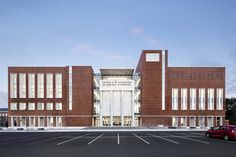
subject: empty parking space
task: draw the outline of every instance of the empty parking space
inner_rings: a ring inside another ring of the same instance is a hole
[[[57,154],[54,156],[59,156],[64,153],[75,154],[74,156],[79,156],[76,152],[80,153],[85,151],[87,155],[91,150],[100,152],[109,151],[120,153],[121,152],[126,152],[131,155],[139,156],[144,153],[135,153],[141,151],[147,151],[147,153],[154,152],[168,156],[168,151],[176,151],[176,154],[181,153],[181,151],[185,153],[189,151],[195,152],[196,155],[202,151],[208,152],[208,156],[217,156],[216,152],[220,149],[219,148],[226,152],[226,156],[229,155],[236,154],[235,148],[236,144],[236,141],[226,141],[218,139],[207,138],[204,134],[204,132],[105,132],[99,131],[101,132],[71,132],[51,133],[47,132],[27,133],[10,133],[2,134],[0,139],[1,143],[0,151],[3,155],[3,157],[5,153],[7,157],[14,156],[22,156],[19,152],[23,152],[27,151],[32,153],[36,151],[49,151],[52,154]],[[222,155],[221,151],[217,153]],[[12,148],[16,148],[13,151]],[[45,153],[41,152],[41,155]],[[123,154],[119,156],[124,156]]]

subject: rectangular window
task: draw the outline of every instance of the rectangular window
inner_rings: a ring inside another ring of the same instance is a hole
[[[208,110],[214,110],[214,88],[209,88],[208,91]]]
[[[44,103],[38,103],[37,105],[37,109],[40,110],[44,110]]]
[[[38,126],[40,127],[44,127],[45,125],[44,126],[45,122],[45,118],[43,117],[39,117],[38,120]]]
[[[56,98],[62,98],[62,74],[57,74],[55,75],[56,77]]]
[[[217,108],[215,109],[219,110],[223,110],[223,88],[217,88],[217,102],[216,106]]]
[[[180,121],[181,125],[181,127],[186,127],[187,125],[187,118],[185,117],[181,117]]]
[[[56,110],[62,110],[62,103],[56,103]]]
[[[49,127],[53,127],[54,125],[53,121],[53,117],[47,117],[47,126]]]
[[[44,98],[44,74],[37,74],[37,93],[38,91],[37,96],[39,98]]]
[[[62,125],[62,117],[56,117],[56,125],[57,127],[61,127]]]
[[[22,98],[26,98],[26,74],[22,73],[20,73],[19,76],[19,97]]]
[[[178,117],[172,117],[172,126],[174,127],[178,127]]]
[[[190,117],[189,124],[190,122],[190,127],[196,127],[196,117]]]
[[[10,98],[17,98],[17,74],[13,73],[11,73],[10,76]]]
[[[19,110],[26,110],[26,103],[19,103]]]
[[[53,103],[47,103],[47,110],[53,110]]]
[[[29,126],[31,127],[35,127],[35,117],[29,117]]]
[[[47,98],[53,98],[53,74],[46,74],[46,78],[47,90]]]
[[[28,74],[28,98],[35,98],[35,74]]]
[[[200,117],[198,118],[199,122],[198,120],[198,125],[201,127],[205,127],[205,117]]]
[[[172,110],[178,110],[178,89],[177,88],[173,88],[172,91]]]
[[[10,110],[17,110],[17,103],[10,103]]]
[[[205,89],[204,88],[200,88],[199,91],[199,110],[205,110]]]
[[[207,126],[209,127],[213,127],[214,125],[214,117],[207,117]]]
[[[190,110],[196,110],[196,88],[191,88],[190,91]]]
[[[35,110],[35,103],[28,103],[28,110]]]
[[[181,110],[187,110],[187,88],[182,88],[181,91]]]

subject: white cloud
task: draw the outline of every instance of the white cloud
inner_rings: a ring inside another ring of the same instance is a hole
[[[134,34],[139,34],[143,33],[143,28],[141,27],[135,27],[131,28],[131,33]]]
[[[80,42],[71,48],[71,52],[77,53],[78,54],[82,54],[94,57],[97,57],[105,59],[118,60],[123,60],[126,58],[120,55],[109,53],[99,51],[93,48],[90,44],[82,42]]]

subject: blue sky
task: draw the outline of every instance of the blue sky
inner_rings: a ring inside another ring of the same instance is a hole
[[[143,49],[169,49],[169,66],[225,66],[227,73],[226,79],[227,97],[236,96],[236,0],[124,0],[36,0],[0,0],[0,107],[7,107],[7,66],[55,66],[78,65],[92,65],[96,73],[100,67],[109,66],[127,66],[136,67],[140,54]]]

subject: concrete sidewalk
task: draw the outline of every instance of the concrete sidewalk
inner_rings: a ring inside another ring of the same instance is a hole
[[[205,128],[198,128],[200,127],[194,128],[177,128],[159,127],[43,127],[36,127],[32,128],[28,127],[15,127],[13,128],[3,128],[0,132],[141,132],[145,131],[149,132],[166,131],[205,131],[209,129],[210,128],[203,127]]]

